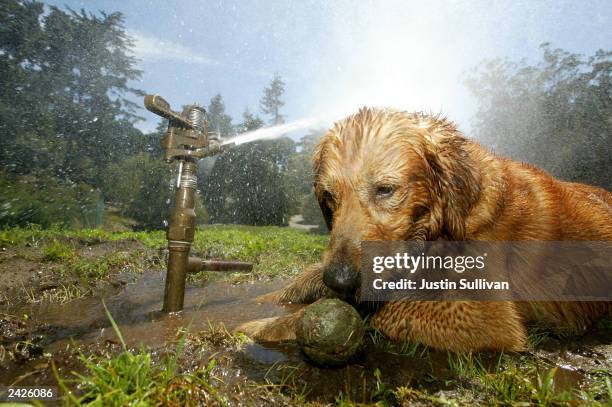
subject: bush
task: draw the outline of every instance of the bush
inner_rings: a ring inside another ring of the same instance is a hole
[[[72,183],[45,175],[34,175],[10,176],[0,172],[0,189],[3,193],[0,197],[0,227],[24,226],[30,224],[38,224],[45,228],[54,225],[73,228],[96,227],[102,222],[103,204],[99,191],[84,183]]]

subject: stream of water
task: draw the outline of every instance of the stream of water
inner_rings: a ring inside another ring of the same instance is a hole
[[[305,118],[299,119],[291,122],[263,128],[247,132],[223,141],[222,145],[234,144],[238,145],[259,140],[268,139],[273,139],[281,137],[286,134],[292,132],[305,129],[312,126],[325,123],[326,119],[321,116],[313,116]]]

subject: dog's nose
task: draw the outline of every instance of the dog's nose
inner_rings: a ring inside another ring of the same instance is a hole
[[[323,278],[325,285],[340,294],[353,294],[357,289],[360,283],[360,277],[357,269],[351,264],[346,263],[332,263],[324,269]]]

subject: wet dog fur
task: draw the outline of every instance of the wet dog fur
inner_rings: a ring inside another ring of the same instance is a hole
[[[536,167],[496,155],[461,134],[452,122],[430,115],[389,110],[363,108],[358,113],[335,124],[317,145],[313,160],[315,193],[331,233],[329,244],[321,262],[303,271],[285,289],[265,295],[261,300],[282,303],[310,303],[324,297],[346,296],[354,288],[360,265],[360,242],[367,240],[455,240],[510,241],[533,240],[612,241],[612,194],[600,188],[558,180]],[[520,351],[526,347],[526,325],[533,320],[564,328],[565,332],[580,333],[595,319],[611,311],[610,303],[592,302],[556,302],[536,303],[497,301],[463,301],[447,302],[391,301],[373,311],[371,324],[391,339],[419,341],[434,348],[457,351],[499,350]],[[238,328],[260,341],[294,340],[298,313],[284,317],[253,321]]]

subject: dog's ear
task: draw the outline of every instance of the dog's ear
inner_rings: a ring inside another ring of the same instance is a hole
[[[431,184],[432,191],[440,202],[443,216],[441,233],[451,239],[460,241],[466,239],[466,220],[472,205],[478,198],[480,191],[480,179],[473,162],[465,149],[468,140],[457,134],[429,135],[424,155],[434,180]]]

